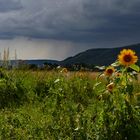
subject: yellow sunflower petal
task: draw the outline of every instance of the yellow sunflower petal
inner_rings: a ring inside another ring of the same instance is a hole
[[[106,76],[111,76],[115,71],[114,67],[110,66],[106,68],[105,73]]]
[[[125,66],[129,66],[136,63],[138,61],[138,57],[134,54],[136,54],[135,51],[134,51],[130,49],[123,49],[118,56],[118,60],[120,63],[120,64]]]

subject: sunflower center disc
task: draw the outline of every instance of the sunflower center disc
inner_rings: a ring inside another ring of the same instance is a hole
[[[124,58],[125,63],[126,62],[130,62],[132,59],[133,58],[129,55],[125,55]]]

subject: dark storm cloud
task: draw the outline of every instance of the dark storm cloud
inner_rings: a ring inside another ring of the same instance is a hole
[[[18,10],[22,8],[22,6],[19,0],[0,0],[0,12],[8,12],[12,10]]]
[[[133,40],[139,39],[138,36],[140,36],[140,1],[138,0],[77,0],[40,0],[35,2],[34,0],[0,0],[0,38],[13,38],[19,36],[34,38],[52,39],[61,40],[68,40],[76,42],[88,42],[109,41],[122,39],[129,40]]]

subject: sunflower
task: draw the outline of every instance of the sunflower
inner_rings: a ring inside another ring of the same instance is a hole
[[[116,72],[115,75],[118,79],[119,78],[121,77],[121,73],[120,72]]]
[[[115,71],[114,67],[110,66],[106,68],[105,73],[106,76],[111,76]]]
[[[135,51],[134,51],[130,49],[123,49],[118,56],[118,60],[120,63],[120,64],[125,66],[129,66],[136,63],[138,61],[138,57],[136,56]]]
[[[107,90],[110,92],[112,92],[114,88],[114,83],[113,82],[107,85]]]

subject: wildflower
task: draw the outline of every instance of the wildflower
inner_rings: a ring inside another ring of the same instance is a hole
[[[106,68],[105,73],[106,76],[111,76],[115,71],[114,67],[110,66],[111,67]]]
[[[138,61],[138,57],[135,55],[135,51],[134,51],[130,49],[123,49],[118,56],[118,59],[121,65],[128,66],[129,66],[136,63]]]
[[[114,87],[114,83],[113,82],[107,85],[107,90],[111,92],[113,91]]]

